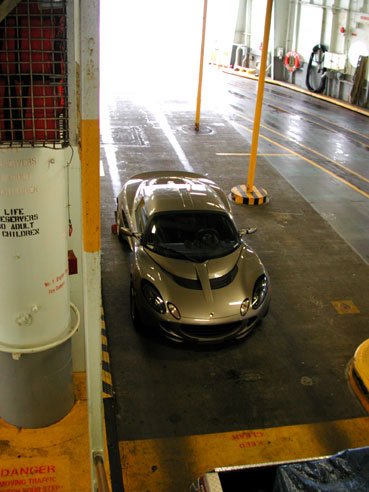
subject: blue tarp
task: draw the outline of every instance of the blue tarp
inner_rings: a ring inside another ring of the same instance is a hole
[[[328,458],[282,465],[277,469],[273,492],[369,492],[369,447],[356,449],[346,450]]]

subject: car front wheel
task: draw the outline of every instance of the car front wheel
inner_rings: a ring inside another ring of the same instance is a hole
[[[122,226],[120,219],[120,213],[118,209],[117,214],[117,228],[118,238],[121,242],[125,242],[125,239],[123,235],[120,230]]]
[[[131,319],[135,329],[138,330],[142,329],[142,323],[139,312],[138,311],[136,303],[136,295],[135,290],[132,283],[131,282],[130,289],[130,311]]]

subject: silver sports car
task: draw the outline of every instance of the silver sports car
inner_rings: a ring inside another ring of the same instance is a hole
[[[171,340],[207,343],[214,343],[245,337],[260,319],[267,315],[270,299],[270,280],[265,268],[257,255],[242,239],[245,234],[255,232],[256,228],[237,230],[233,220],[230,205],[224,192],[211,180],[199,174],[175,171],[160,171],[138,174],[127,181],[117,199],[116,221],[119,238],[127,240],[133,252],[130,291],[132,320],[137,327],[142,325],[156,327]]]

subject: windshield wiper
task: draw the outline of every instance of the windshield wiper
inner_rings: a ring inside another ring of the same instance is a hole
[[[177,258],[184,259],[186,259],[192,262],[199,262],[199,259],[190,256],[185,253],[177,251],[177,250],[160,245],[155,245],[151,243],[145,243],[147,244],[143,245],[155,253],[165,252]],[[200,260],[202,261],[200,262],[204,261],[206,260]]]

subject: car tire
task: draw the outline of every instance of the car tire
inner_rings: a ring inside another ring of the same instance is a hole
[[[120,220],[119,217],[119,210],[117,210],[117,232],[119,241],[124,242],[125,242],[125,239],[123,235],[120,230],[121,226]]]
[[[140,314],[137,308],[135,297],[136,296],[134,288],[132,283],[131,282],[130,289],[130,314],[133,325],[136,330],[141,331],[142,331],[142,322]]]

